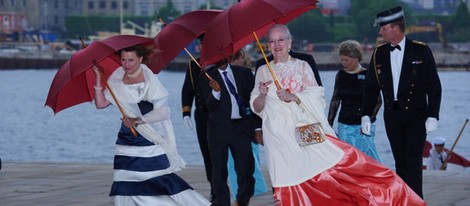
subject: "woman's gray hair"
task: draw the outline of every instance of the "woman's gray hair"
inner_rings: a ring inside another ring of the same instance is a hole
[[[268,39],[273,29],[280,28],[283,30],[284,30],[285,34],[286,34],[285,38],[288,39],[292,39],[292,37],[288,27],[286,25],[280,24],[276,24],[272,26],[268,31],[266,37],[267,35]]]
[[[339,46],[339,55],[342,55],[347,56],[352,58],[356,58],[360,61],[358,62],[362,61],[363,54],[362,53],[362,48],[359,42],[358,42],[354,40],[347,40],[342,42],[341,42]]]

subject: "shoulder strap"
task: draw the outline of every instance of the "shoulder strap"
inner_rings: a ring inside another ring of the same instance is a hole
[[[373,58],[373,64],[376,77],[378,83],[380,86],[380,79],[379,81],[376,65],[376,56],[377,48],[374,49]]]

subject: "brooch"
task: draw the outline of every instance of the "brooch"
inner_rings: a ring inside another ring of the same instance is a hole
[[[418,60],[420,61],[413,61],[412,64],[422,64],[422,60]]]

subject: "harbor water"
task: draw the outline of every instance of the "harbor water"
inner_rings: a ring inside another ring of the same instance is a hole
[[[4,161],[35,162],[102,163],[109,163],[113,161],[115,139],[120,123],[120,113],[114,105],[102,110],[97,110],[93,103],[84,103],[64,110],[56,114],[48,107],[44,106],[50,85],[58,69],[48,70],[0,70],[0,106],[1,110],[0,121],[0,158]],[[470,72],[460,71],[438,72],[441,80],[443,92],[438,129],[428,135],[428,140],[439,135],[447,138],[446,147],[450,148],[457,137],[466,119],[470,117]],[[159,78],[170,93],[171,118],[174,125],[178,150],[182,157],[191,165],[203,165],[202,157],[200,153],[195,130],[188,130],[184,126],[181,114],[181,89],[184,77],[184,72],[161,71]],[[389,144],[385,131],[382,114],[380,114],[376,123],[377,127],[375,143],[384,165],[393,169],[394,163]],[[470,160],[470,127],[463,132],[454,151]],[[336,71],[321,71],[320,73],[325,89],[327,104],[325,110],[327,112],[329,101],[331,97]],[[261,146],[262,165],[264,164],[263,151]]]

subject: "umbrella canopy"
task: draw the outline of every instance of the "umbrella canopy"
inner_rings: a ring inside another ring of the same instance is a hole
[[[154,40],[156,48],[162,52],[158,53],[156,56],[157,59],[156,68],[161,69],[172,61],[186,46],[203,33],[208,23],[216,16],[222,12],[221,10],[197,10],[185,14],[177,18],[173,21],[165,26],[157,35]]]
[[[210,22],[206,29],[204,40],[204,44],[201,53],[201,64],[208,65],[228,57],[249,43],[255,40],[253,32],[260,36],[265,35],[269,28],[275,24],[285,24],[305,12],[315,8],[317,0],[297,0],[293,1],[279,0],[244,0],[218,14],[214,20]]]
[[[103,70],[104,76],[109,77],[121,64],[116,52],[124,48],[136,45],[143,45],[154,51],[146,58],[152,60],[146,64],[156,73],[160,71],[154,68],[155,62],[153,57],[156,53],[154,49],[153,39],[149,38],[131,35],[117,35],[101,41],[95,41],[85,48],[74,53],[71,57],[57,72],[51,84],[45,105],[50,107],[55,113],[72,106],[82,103],[94,100],[94,87],[96,80],[95,74],[91,69],[95,61]]]

